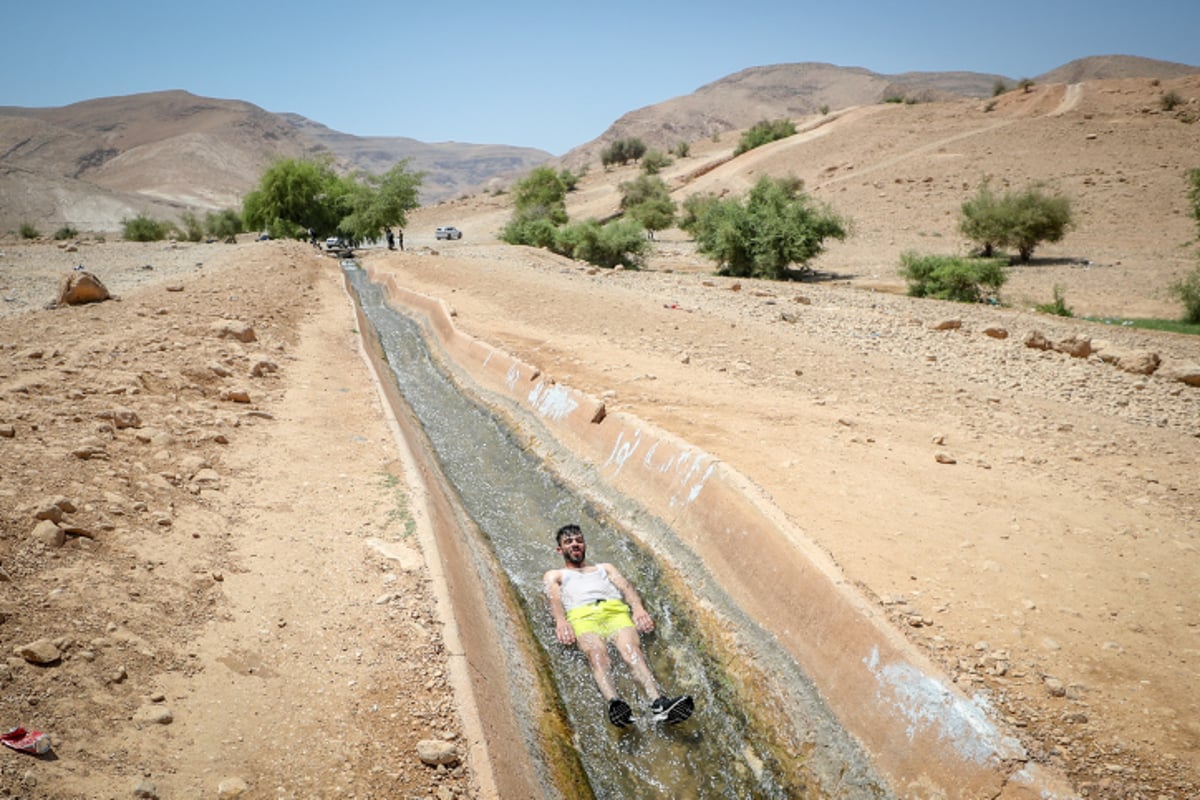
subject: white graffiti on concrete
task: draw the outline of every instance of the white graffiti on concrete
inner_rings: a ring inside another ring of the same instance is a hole
[[[706,454],[690,450],[675,452],[674,445],[656,439],[645,452],[640,461],[642,467],[648,471],[664,474],[674,472],[678,492],[670,497],[669,504],[673,507],[679,503],[680,494],[684,496],[683,502],[688,503],[695,501],[707,480],[712,474],[715,464]],[[604,467],[615,466],[618,474],[641,445],[641,430],[635,430],[629,438],[624,430],[619,433]],[[657,464],[655,459],[661,445],[671,454]]]
[[[1003,735],[989,718],[986,700],[964,698],[950,691],[944,684],[908,663],[881,664],[878,647],[873,647],[871,654],[862,660],[881,685],[876,697],[883,703],[891,703],[907,722],[906,733],[911,742],[919,732],[932,730],[938,738],[953,747],[964,759],[983,765],[991,758],[1021,760],[1027,757],[1023,748],[1017,740]]]
[[[578,404],[571,396],[569,390],[564,387],[553,385],[548,386],[540,381],[530,392],[528,398],[530,403],[539,414],[554,421],[560,421],[577,408]]]

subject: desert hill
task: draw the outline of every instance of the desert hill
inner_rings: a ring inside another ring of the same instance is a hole
[[[837,110],[898,99],[917,103],[992,96],[998,84],[1013,88],[1019,80],[1002,75],[967,72],[910,72],[887,76],[860,67],[845,67],[822,63],[798,63],[753,67],[699,87],[694,93],[635,110],[622,116],[596,140],[573,149],[562,158],[566,164],[579,164],[596,160],[602,148],[616,139],[640,137],[648,146],[668,150],[680,142],[693,142],[751,126],[760,120],[813,115],[824,109]],[[1199,72],[1200,67],[1131,56],[1116,55],[1082,58],[1032,79],[1036,83],[1067,83],[1116,78],[1169,78]]]
[[[330,153],[339,169],[381,172],[404,158],[426,175],[421,198],[426,205],[511,182],[516,175],[550,159],[550,154],[527,147],[454,143],[424,143],[404,137],[355,137],[294,114],[276,114],[242,101],[198,97],[182,90],[89,100],[59,108],[0,108],[0,232],[12,232],[28,221],[46,233],[66,224],[80,230],[114,231],[122,219],[142,214],[173,220],[186,211],[201,213],[237,205],[271,159]],[[559,162],[578,167],[597,160],[600,150],[614,139],[636,135],[652,147],[670,148],[682,141],[698,144],[747,127],[762,119],[813,117],[830,111],[830,121],[846,110],[900,98],[918,105],[987,98],[998,83],[1015,84],[1003,76],[964,72],[878,74],[862,68],[800,62],[751,68],[700,87],[693,93],[630,112],[616,121],[603,135],[570,151]],[[1169,79],[1200,68],[1127,56],[1102,56],[1075,61],[1036,79],[1039,85],[1057,78],[1075,83],[1105,77]]]
[[[1200,74],[1174,78],[1150,77],[1085,81],[1069,85],[1037,82],[1027,91],[1017,87],[996,97],[917,103],[878,103],[794,117],[799,133],[733,158],[739,131],[696,140],[686,158],[678,158],[661,173],[677,203],[696,193],[744,194],[761,175],[797,176],[813,196],[850,219],[853,234],[844,242],[834,242],[812,265],[826,276],[888,291],[905,291],[897,270],[902,252],[965,254],[970,246],[957,232],[958,209],[987,176],[1001,189],[1039,182],[1070,197],[1076,225],[1060,243],[1039,247],[1030,266],[1013,270],[1004,291],[1007,301],[1024,308],[1051,301],[1055,285],[1065,286],[1068,303],[1077,314],[1112,316],[1176,316],[1181,309],[1164,288],[1195,267],[1195,224],[1187,198],[1186,171],[1199,165]],[[415,228],[457,223],[473,241],[496,235],[511,216],[510,197],[481,196],[424,210],[414,217]],[[608,218],[620,212],[621,184],[641,174],[637,165],[601,170],[593,163],[567,201],[570,219]],[[695,255],[691,238],[679,231],[662,231],[650,266],[654,269],[712,271],[712,263]],[[1162,100],[1173,92],[1181,101],[1168,112]]]
[[[48,230],[66,224],[81,230],[115,230],[122,219],[142,213],[159,218],[176,218],[184,211],[200,212],[236,206],[269,162],[279,157],[302,157],[324,152],[333,155],[337,169],[382,172],[404,158],[411,158],[411,168],[427,173],[421,199],[431,203],[479,184],[496,174],[522,170],[551,157],[533,148],[452,143],[429,144],[401,137],[356,137],[342,134],[297,115],[271,113],[247,102],[199,97],[183,91],[167,91],[85,101],[60,108],[0,108],[0,193],[6,200],[0,208],[0,230],[13,230],[26,221]]]

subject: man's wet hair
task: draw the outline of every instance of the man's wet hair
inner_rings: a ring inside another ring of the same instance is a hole
[[[581,528],[575,524],[569,524],[563,526],[556,531],[556,544],[560,545],[564,536],[582,536],[583,534]]]

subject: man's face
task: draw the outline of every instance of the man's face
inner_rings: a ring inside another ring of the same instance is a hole
[[[574,565],[578,565],[583,563],[586,552],[586,545],[582,534],[568,534],[561,538],[557,549],[563,556],[566,561]]]

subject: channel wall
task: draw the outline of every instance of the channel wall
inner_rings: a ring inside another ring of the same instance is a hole
[[[387,271],[367,265],[372,280],[384,286],[392,303],[424,318],[433,344],[458,372],[523,416],[536,420],[538,431],[589,468],[582,472],[666,523],[678,541],[671,544],[690,550],[741,613],[770,634],[809,677],[838,722],[855,739],[893,794],[905,798],[975,798],[1067,800],[1078,796],[1056,771],[1030,762],[1022,746],[983,699],[966,696],[844,577],[828,556],[818,548],[749,480],[711,455],[628,414],[608,411],[601,401],[557,382],[534,367],[458,329],[445,302],[402,288]],[[456,602],[472,603],[470,592],[453,592]],[[467,640],[487,642],[485,630]],[[456,611],[456,618],[479,618]]]

